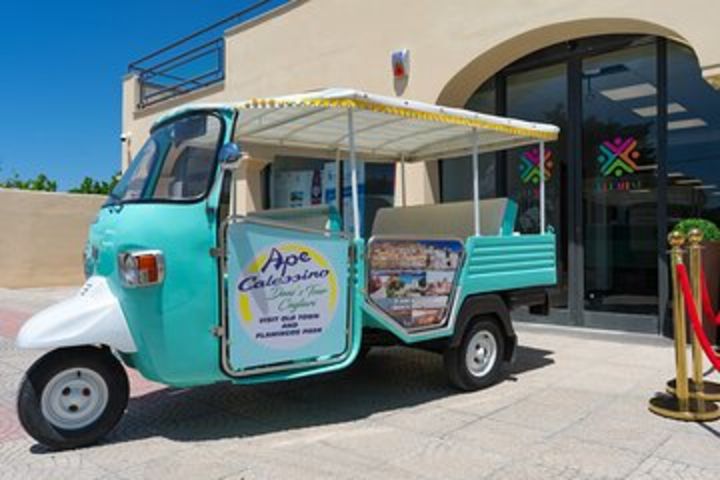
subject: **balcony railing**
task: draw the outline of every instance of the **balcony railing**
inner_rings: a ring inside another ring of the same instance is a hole
[[[290,0],[261,0],[253,3],[242,10],[218,21],[209,26],[194,32],[155,51],[129,64],[128,71],[138,76],[139,90],[138,108],[143,108],[223,81],[225,77],[225,45],[223,33],[228,27],[246,22],[276,7],[286,4]]]

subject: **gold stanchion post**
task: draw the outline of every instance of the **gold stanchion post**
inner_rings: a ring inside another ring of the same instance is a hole
[[[708,421],[720,418],[720,409],[714,404],[703,399],[690,396],[687,367],[685,307],[676,272],[676,265],[683,263],[683,246],[685,242],[685,237],[681,232],[673,231],[668,235],[668,241],[671,247],[671,273],[673,292],[674,345],[676,365],[676,375],[674,384],[673,393],[661,393],[649,400],[649,409],[654,413],[669,418],[688,421]]]
[[[691,397],[696,397],[712,401],[720,401],[720,384],[714,382],[706,381],[703,376],[703,352],[698,338],[691,329],[692,359],[692,376],[688,381],[689,393]],[[697,229],[692,229],[688,235],[690,266],[690,275],[694,297],[694,302],[701,319],[703,317],[702,300],[702,248],[701,243],[703,239],[703,234],[701,230]],[[675,383],[673,380],[668,383],[668,392],[674,393]]]

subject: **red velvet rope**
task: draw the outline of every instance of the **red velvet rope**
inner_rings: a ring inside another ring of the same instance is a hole
[[[720,357],[715,354],[713,347],[706,335],[697,311],[695,305],[686,268],[684,264],[678,264],[676,267],[681,290],[685,301],[686,309],[691,321],[694,331],[705,354],[715,369],[720,371]]]
[[[701,270],[702,296],[702,301],[704,314],[713,321],[716,325],[720,326],[720,312],[715,314],[712,307],[705,275],[704,270]]]

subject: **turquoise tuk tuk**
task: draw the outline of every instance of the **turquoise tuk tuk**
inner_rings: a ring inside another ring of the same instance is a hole
[[[512,360],[517,342],[509,314],[515,305],[546,304],[545,288],[556,283],[555,235],[545,227],[544,142],[557,139],[558,127],[342,89],[222,105],[201,105],[182,108],[162,117],[91,225],[84,260],[87,281],[75,296],[37,314],[24,325],[17,338],[19,348],[50,349],[28,369],[18,393],[18,415],[25,430],[41,444],[61,450],[95,443],[116,425],[126,408],[130,389],[123,364],[153,381],[179,388],[231,381],[240,385],[288,380],[345,369],[375,345],[405,345],[441,352],[450,383],[465,392],[485,387],[498,381],[503,364]],[[255,151],[326,159],[345,173],[335,175],[335,197],[320,205],[239,213],[247,169]],[[479,153],[531,145],[539,151],[534,169],[538,190],[539,231],[521,234],[515,231],[516,204],[508,198],[480,199]],[[472,201],[406,206],[406,164],[467,156],[473,158]],[[372,219],[362,207],[358,162],[398,162],[400,201],[375,211]],[[347,204],[341,201],[342,177],[348,177]]]

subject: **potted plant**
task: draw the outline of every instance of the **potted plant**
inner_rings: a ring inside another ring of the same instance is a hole
[[[714,222],[701,218],[688,218],[679,222],[673,229],[681,232],[686,235],[693,229],[697,228],[701,230],[703,234],[702,267],[705,273],[706,280],[711,304],[714,312],[717,312],[720,301],[720,229]],[[708,336],[711,340],[715,339],[718,344],[718,335],[717,328],[714,321],[703,314],[703,322]]]

